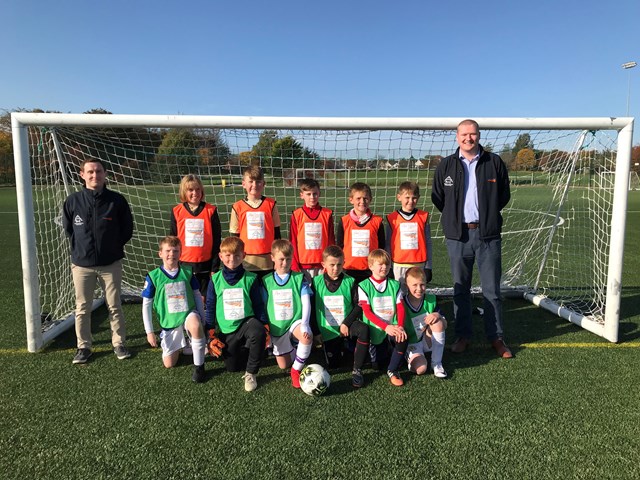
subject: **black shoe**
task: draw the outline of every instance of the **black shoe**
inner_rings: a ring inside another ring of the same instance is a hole
[[[361,369],[354,369],[352,372],[352,386],[355,388],[361,388],[364,384],[364,378]]]
[[[193,368],[192,381],[196,383],[203,383],[205,379],[205,369],[204,365],[205,364],[197,366],[195,364]]]
[[[76,354],[71,362],[74,364],[83,364],[87,363],[92,354],[91,350],[87,348],[78,348]]]
[[[127,359],[131,357],[131,353],[124,345],[115,346],[113,350],[118,360],[122,360]]]

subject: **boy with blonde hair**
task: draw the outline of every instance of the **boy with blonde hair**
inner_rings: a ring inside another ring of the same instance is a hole
[[[336,244],[344,250],[344,269],[346,273],[354,278],[358,284],[372,274],[368,268],[368,254],[375,249],[385,249],[386,242],[384,225],[382,217],[373,214],[369,207],[372,200],[371,188],[366,183],[356,182],[350,187],[349,202],[354,206],[349,213],[341,218],[336,233]]]
[[[405,273],[410,268],[415,267],[424,268],[427,283],[431,281],[432,275],[432,261],[431,257],[432,243],[428,212],[415,208],[421,195],[417,183],[408,181],[400,184],[397,191],[397,199],[400,203],[401,207],[386,217],[389,227],[387,234],[387,249],[392,259],[394,278],[399,281],[404,289]]]
[[[158,256],[162,259],[162,265],[147,274],[142,295],[143,300],[142,315],[148,343],[154,348],[158,346],[152,320],[152,309],[155,310],[158,322],[162,330],[160,334],[163,364],[167,369],[175,366],[181,352],[188,344],[184,334],[185,330],[191,341],[194,366],[192,380],[197,383],[202,383],[205,378],[205,369],[204,365],[206,341],[202,324],[204,317],[204,309],[199,290],[200,286],[190,267],[180,264],[181,246],[180,238],[174,236],[166,236],[160,240]]]
[[[339,368],[345,348],[344,342],[345,338],[355,341],[354,357],[352,375],[352,384],[355,389],[364,386],[364,380],[362,369],[369,350],[369,328],[361,320],[362,310],[358,304],[357,287],[354,278],[343,272],[344,256],[342,249],[336,245],[330,245],[323,252],[323,274],[313,278],[314,304],[312,314],[321,332],[328,368]]]
[[[302,273],[291,270],[293,255],[293,245],[287,240],[281,239],[273,242],[271,256],[274,263],[274,272],[264,276],[262,280],[264,287],[263,295],[267,298],[265,311],[271,335],[271,343],[278,366],[282,369],[289,369],[293,388],[300,388],[300,373],[311,352],[312,346],[312,334],[309,322],[311,307],[310,300],[311,290]],[[292,338],[298,342],[298,347],[294,350]]]
[[[246,369],[243,376],[245,392],[257,389],[257,376],[265,347],[266,333],[263,323],[258,320],[263,314],[263,303],[257,273],[246,271],[243,266],[244,254],[244,242],[236,237],[228,237],[222,241],[219,256],[222,264],[220,270],[211,276],[206,298],[206,326],[210,340],[215,343],[217,339],[223,343],[222,354],[227,371],[234,372]]]
[[[275,239],[281,238],[280,225],[280,218],[275,199],[263,196],[264,189],[266,185],[263,170],[258,166],[252,165],[245,168],[243,175],[242,185],[247,194],[245,198],[234,203],[232,207],[229,230],[231,235],[238,237],[244,242],[245,256],[243,266],[248,271],[255,272],[260,278],[273,270],[273,265],[270,254],[271,250],[271,245]]]
[[[363,311],[363,322],[369,326],[372,362],[377,364],[379,369],[387,366],[387,374],[393,386],[401,386],[405,384],[399,374],[400,363],[404,358],[408,343],[407,334],[404,328],[405,320],[405,313],[399,281],[387,278],[390,268],[391,261],[387,252],[377,248],[368,255],[368,267],[373,274],[358,285],[359,304]],[[389,358],[389,346],[394,347]]]
[[[319,202],[320,192],[320,184],[314,179],[306,178],[300,181],[300,197],[304,202],[303,206],[294,210],[290,220],[290,233],[289,238],[293,246],[293,257],[292,270],[303,272],[308,281],[322,272],[322,253],[325,247],[335,244],[333,214],[332,210],[321,206]]]
[[[404,297],[404,302],[407,321],[406,328],[409,343],[406,356],[409,370],[419,375],[427,373],[428,369],[425,353],[431,350],[431,363],[435,378],[446,378],[447,374],[443,367],[442,362],[445,340],[446,320],[437,307],[435,295],[426,293],[427,282],[424,270],[418,267],[412,267],[405,273],[407,292]]]

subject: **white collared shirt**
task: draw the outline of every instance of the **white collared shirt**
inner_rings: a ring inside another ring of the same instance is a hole
[[[478,198],[476,176],[476,168],[478,160],[480,156],[480,149],[478,152],[471,160],[466,159],[461,153],[459,156],[465,170],[464,199],[463,218],[463,223],[471,223],[478,222],[479,218]]]

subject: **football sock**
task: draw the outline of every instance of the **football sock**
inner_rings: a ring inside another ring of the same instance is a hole
[[[402,351],[398,351],[395,347],[391,354],[391,358],[389,363],[388,370],[394,372],[398,371],[401,362],[404,358],[405,348],[402,348]]]
[[[297,370],[301,370],[305,362],[310,355],[312,348],[312,344],[304,344],[300,342],[297,347],[296,352],[295,360],[293,364],[293,368]]]
[[[205,356],[206,339],[202,338],[198,339],[192,338],[191,342],[193,357],[193,361],[194,365],[199,366],[204,364]]]
[[[442,360],[445,342],[445,332],[432,332],[432,352],[431,354],[432,364],[438,364],[442,363]]]
[[[363,366],[366,360],[367,356],[369,352],[369,343],[365,343],[357,340],[354,353],[354,369],[362,369]]]

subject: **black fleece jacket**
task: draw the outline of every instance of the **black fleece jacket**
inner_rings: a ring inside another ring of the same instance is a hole
[[[478,192],[479,222],[479,237],[485,240],[500,238],[502,227],[502,219],[501,210],[506,206],[510,199],[509,177],[506,166],[499,156],[490,152],[486,152],[480,145],[480,155],[476,169],[476,177]],[[442,214],[441,221],[445,237],[449,239],[461,240],[463,230],[464,188],[464,180],[465,171],[459,156],[459,148],[455,153],[443,159],[437,168],[434,177],[431,197],[433,203]]]

